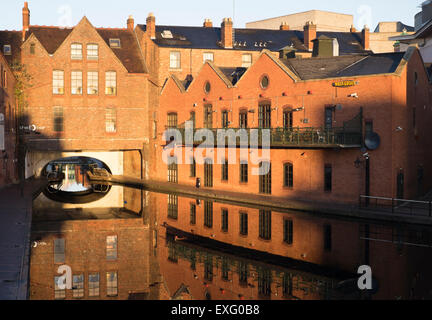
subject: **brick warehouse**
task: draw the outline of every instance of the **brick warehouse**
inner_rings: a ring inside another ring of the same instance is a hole
[[[38,175],[49,161],[68,156],[90,156],[106,162],[113,173],[130,175],[141,177],[142,159],[148,135],[147,112],[148,72],[135,35],[129,19],[127,29],[110,29],[94,28],[85,16],[75,28],[50,27],[30,25],[30,13],[27,2],[23,9],[23,31],[0,31],[0,40],[3,49],[8,47],[6,58],[10,63],[19,62],[27,76],[24,90],[26,99],[20,107],[22,111],[19,119],[22,144],[25,148],[25,178]]]
[[[179,165],[169,165],[159,161],[155,170],[158,180],[176,183],[183,185],[194,185],[199,177],[204,188],[309,200],[335,202],[357,202],[360,194],[405,198],[415,198],[430,188],[431,160],[429,140],[431,94],[428,77],[418,50],[411,48],[406,54],[400,53],[305,59],[275,59],[271,53],[264,51],[259,58],[249,69],[216,67],[211,61],[206,63],[197,77],[191,82],[182,82],[173,75],[163,88],[159,110],[159,125],[158,138],[163,142],[165,127],[183,129],[186,121],[194,119],[196,129],[209,128],[213,130],[225,128],[271,128],[271,172],[265,176],[253,175],[252,155],[245,158],[237,147],[235,164],[228,164],[228,151],[223,151],[221,157],[214,151],[205,152],[204,157],[211,159],[204,164],[193,164],[184,148],[180,146],[168,153],[182,158]],[[364,148],[365,137],[377,133],[380,138],[379,147]],[[164,152],[165,144],[160,143],[157,154]],[[195,157],[201,153],[199,149],[195,149]],[[370,172],[365,179],[368,163]],[[368,151],[368,162],[363,155]],[[345,88],[337,83],[348,84]]]
[[[15,122],[16,118],[15,109],[15,96],[14,92],[15,88],[15,78],[11,69],[3,54],[0,51],[0,174],[0,186],[14,182],[18,179],[17,172],[17,158],[16,141],[17,137],[15,129],[16,127]]]

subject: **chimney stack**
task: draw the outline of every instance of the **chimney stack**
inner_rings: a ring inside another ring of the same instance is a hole
[[[221,38],[222,46],[225,48],[233,48],[233,22],[231,18],[224,18],[222,23],[221,26]]]
[[[146,21],[146,29],[148,36],[152,39],[156,39],[156,33],[155,16],[154,17],[153,13],[150,13]]]
[[[317,32],[317,26],[311,22],[307,22],[305,26],[304,27],[304,44],[309,51],[312,51],[313,49],[313,40],[317,39],[316,38]]]
[[[23,27],[22,31],[23,35],[22,34],[23,40],[23,41],[25,40],[26,32],[29,31],[30,21],[30,11],[28,7],[28,2],[24,2],[24,6],[22,10],[23,22]]]
[[[129,31],[133,31],[135,27],[134,20],[134,19],[132,15],[130,15],[127,21],[127,28]]]
[[[208,28],[212,28],[213,26],[212,20],[210,19],[205,19],[203,26],[203,27]]]
[[[285,22],[282,22],[280,26],[280,30],[285,31],[291,30],[290,29],[289,25]]]
[[[362,44],[364,49],[366,50],[370,50],[370,32],[369,28],[365,25],[362,31]]]

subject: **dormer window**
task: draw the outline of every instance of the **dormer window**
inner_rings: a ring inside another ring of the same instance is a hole
[[[3,54],[6,55],[11,55],[12,53],[11,45],[4,45],[3,48]]]
[[[121,48],[121,43],[120,39],[109,39],[109,43],[111,48]]]
[[[163,38],[168,39],[173,39],[173,37],[172,32],[168,30],[164,30],[161,35],[162,35]]]

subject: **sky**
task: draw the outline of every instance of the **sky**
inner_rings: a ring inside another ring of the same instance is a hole
[[[149,12],[153,12],[156,17],[156,24],[167,25],[201,26],[205,18],[212,19],[214,26],[219,26],[224,17],[233,17],[235,28],[244,28],[247,21],[248,22],[315,9],[350,14],[354,15],[354,25],[361,30],[365,24],[373,31],[379,21],[399,21],[414,27],[414,16],[420,9],[421,0],[410,1],[394,0],[327,0],[303,0],[299,1],[285,0],[211,0],[162,0],[156,1],[140,0],[28,0],[31,13],[31,25],[46,25],[75,26],[85,15],[95,27],[126,27],[126,21],[129,15],[133,15],[136,23],[144,24]],[[21,30],[23,0],[1,0],[0,7],[0,30]]]

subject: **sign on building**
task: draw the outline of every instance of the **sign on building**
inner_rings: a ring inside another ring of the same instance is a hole
[[[5,150],[5,129],[4,131],[5,125],[5,118],[3,113],[0,113],[0,150],[3,151]]]

